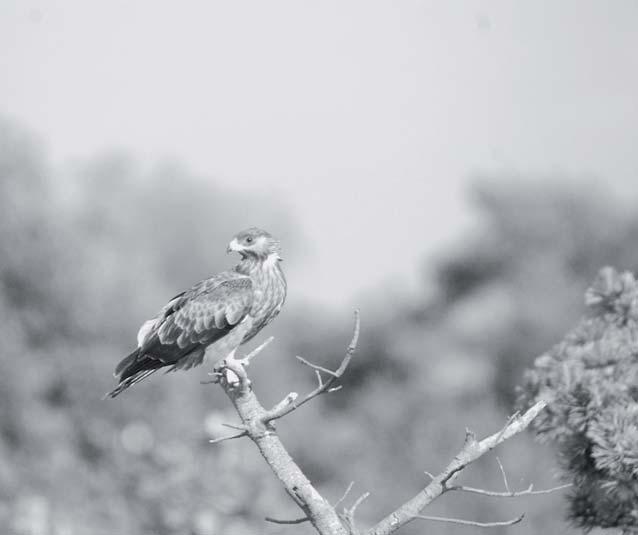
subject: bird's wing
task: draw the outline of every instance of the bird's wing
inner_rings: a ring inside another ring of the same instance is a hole
[[[157,358],[166,363],[173,363],[193,347],[209,345],[229,332],[247,316],[254,298],[251,278],[231,272],[227,272],[201,282],[188,291],[173,298],[162,310],[158,318],[145,323],[138,334],[138,341],[140,345],[140,353]]]

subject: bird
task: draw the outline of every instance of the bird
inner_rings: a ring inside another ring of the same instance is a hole
[[[287,283],[281,265],[281,246],[279,241],[266,231],[256,227],[251,227],[236,234],[227,246],[227,253],[237,252],[241,258],[239,263],[233,268],[198,282],[189,289],[176,295],[161,309],[156,317],[143,323],[137,335],[137,348],[116,365],[114,375],[118,381],[117,387],[104,396],[114,398],[127,389],[145,379],[158,370],[164,368],[168,371],[187,370],[202,363],[208,350],[217,355],[226,355],[226,359],[234,359],[237,348],[252,339],[280,313],[286,299]]]

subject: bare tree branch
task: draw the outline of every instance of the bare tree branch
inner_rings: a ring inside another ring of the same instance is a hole
[[[455,491],[459,491],[494,497],[504,498],[517,497],[529,495],[537,495],[553,493],[573,486],[570,484],[566,484],[546,489],[538,490],[533,490],[533,485],[531,484],[528,488],[520,491],[513,491],[503,492],[493,491],[477,488],[466,486],[453,486],[448,488],[448,490]]]
[[[360,319],[358,311],[355,311],[355,323],[353,335],[351,342],[341,363],[337,370],[333,371],[323,367],[315,365],[300,357],[297,357],[301,362],[315,370],[317,372],[318,384],[316,388],[304,397],[300,402],[284,404],[281,402],[267,412],[266,420],[270,421],[278,419],[292,412],[311,400],[320,395],[327,392],[333,392],[341,388],[332,386],[345,372],[357,347],[360,330]],[[330,376],[324,382],[320,373],[322,371]]]
[[[269,414],[275,413],[279,413],[283,412],[289,408],[289,407],[294,406],[294,403],[298,396],[297,392],[291,392],[282,400],[273,407],[269,412]]]
[[[355,518],[355,514],[357,509],[361,504],[365,500],[369,497],[370,493],[366,492],[357,499],[354,503],[351,508],[345,509],[343,514],[343,518],[346,523],[351,534],[358,534],[359,532],[356,526]]]
[[[533,495],[548,494],[571,487],[573,484],[566,484],[553,487],[548,489],[534,490],[534,485],[530,484],[527,488],[519,491],[512,491],[509,486],[507,475],[499,457],[495,457],[502,475],[505,489],[505,492],[493,491],[467,486],[462,485],[448,486],[446,490],[455,491],[460,491],[494,497],[506,498],[509,497],[518,497],[528,495]],[[433,480],[434,478],[431,473],[426,472]]]
[[[268,345],[274,340],[274,336],[272,336],[267,339],[259,346],[252,351],[241,359],[239,361],[244,367],[248,367],[252,359],[258,355]]]
[[[339,506],[346,498],[350,492],[354,485],[354,481],[351,481],[343,494],[333,506],[335,508]]]
[[[441,522],[458,524],[479,527],[491,527],[510,526],[518,523],[522,521],[524,517],[524,514],[510,520],[490,522],[483,522],[436,516],[418,515],[414,518],[425,520]]]
[[[289,525],[296,524],[300,524],[311,520],[307,517],[302,517],[295,519],[278,519],[270,517],[265,517],[265,520],[272,523]],[[339,499],[332,507],[336,509],[341,502],[345,499],[351,490],[354,484],[354,481],[351,481],[343,494]]]
[[[353,335],[344,357],[335,371],[314,364],[300,357],[301,362],[315,371],[318,386],[298,402],[296,393],[291,393],[269,410],[263,407],[254,393],[245,369],[252,359],[263,350],[270,339],[242,359],[226,359],[214,373],[214,380],[219,383],[232,402],[241,420],[241,425],[223,424],[239,432],[210,441],[216,443],[247,436],[255,443],[261,454],[288,494],[305,515],[295,519],[279,519],[267,517],[267,521],[277,524],[292,525],[310,522],[320,535],[361,535],[355,524],[355,511],[370,494],[365,493],[340,515],[335,510],[346,498],[354,485],[350,483],[342,497],[333,505],[320,495],[287,452],[276,433],[274,421],[288,414],[319,395],[337,390],[342,386],[334,384],[343,376],[356,350],[360,329],[359,313],[355,312]],[[464,444],[459,452],[439,476],[426,472],[432,480],[422,491],[367,531],[365,535],[389,535],[408,522],[417,519],[456,523],[480,527],[507,526],[521,521],[522,515],[514,519],[500,522],[485,522],[421,515],[422,509],[445,492],[454,490],[499,497],[510,497],[531,494],[545,494],[565,487],[558,487],[544,491],[532,491],[533,486],[521,491],[511,491],[504,469],[499,462],[506,492],[496,492],[459,485],[452,485],[453,480],[464,468],[501,443],[524,430],[545,406],[545,402],[540,401],[523,414],[514,414],[498,432],[478,442],[472,430],[466,429]]]
[[[209,440],[209,443],[213,444],[217,444],[226,441],[244,437],[248,435],[247,431],[242,431],[242,432],[224,436],[214,439]]]
[[[303,517],[295,519],[288,519],[290,520],[282,519],[278,519],[270,517],[265,517],[265,521],[277,524],[288,525],[292,525],[304,523],[311,520],[307,517]]]
[[[336,377],[338,377],[336,373],[336,372],[321,366],[312,363],[300,356],[296,356],[296,360],[297,359],[303,364],[319,372],[323,372],[329,375]]]
[[[246,431],[245,426],[227,423],[221,423],[222,426],[237,430],[242,431]]]
[[[476,440],[474,433],[467,429],[464,444],[460,451],[448,465],[443,472],[438,475],[420,492],[410,500],[399,507],[370,529],[366,535],[389,535],[407,523],[419,517],[420,511],[446,491],[450,490],[449,483],[467,466],[506,440],[526,429],[531,422],[546,406],[546,402],[540,400],[523,414],[518,414],[508,420],[505,426],[496,433],[480,441]]]
[[[357,499],[353,505],[349,510],[349,513],[353,516],[356,511],[356,510],[363,501],[369,497],[370,493],[366,492]]]
[[[280,418],[314,397],[331,389],[335,380],[343,374],[355,351],[360,329],[359,314],[355,311],[355,322],[353,338],[337,371],[324,382],[319,378],[319,386],[299,403],[295,404],[296,393],[290,394],[270,410],[266,410],[261,404],[254,393],[245,370],[245,359],[226,359],[215,373],[222,387],[237,411],[245,430],[232,436],[233,439],[245,434],[254,442],[267,463],[294,502],[300,507],[305,516],[291,521],[268,519],[277,523],[302,523],[307,519],[321,535],[351,535],[331,504],[320,495],[287,452],[276,433],[272,420]],[[266,346],[264,344],[251,353],[251,358]],[[225,440],[232,437],[221,437]]]
[[[506,473],[502,464],[498,456],[496,456],[496,460],[502,475],[504,486],[507,492],[509,493],[511,492],[508,481]]]
[[[520,411],[517,410],[517,411],[512,414],[508,419],[506,423],[501,430],[501,433],[503,433],[514,420],[520,416]],[[500,460],[499,463],[500,465]]]

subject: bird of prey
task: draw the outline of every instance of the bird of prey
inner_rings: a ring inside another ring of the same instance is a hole
[[[140,329],[137,336],[138,347],[116,366],[115,375],[119,382],[118,386],[106,395],[113,398],[129,387],[139,382],[161,368],[170,367],[167,371],[189,369],[203,362],[206,350],[211,346],[215,353],[232,359],[238,347],[252,338],[278,315],[285,301],[287,285],[280,263],[280,242],[266,231],[253,227],[236,234],[227,247],[227,252],[239,252],[242,260],[234,268],[199,282],[188,290],[177,295],[164,306],[156,317],[145,322]]]

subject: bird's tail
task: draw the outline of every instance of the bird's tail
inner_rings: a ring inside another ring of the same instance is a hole
[[[129,387],[143,380],[165,365],[164,363],[160,361],[141,354],[138,348],[122,360],[116,367],[114,374],[119,381],[118,386],[113,390],[105,395],[104,398],[114,398]]]
[[[141,371],[136,374],[125,379],[121,381],[116,388],[106,394],[103,399],[110,398],[114,398],[127,389],[131,386],[141,381],[152,374],[160,368],[156,368],[154,369]]]

